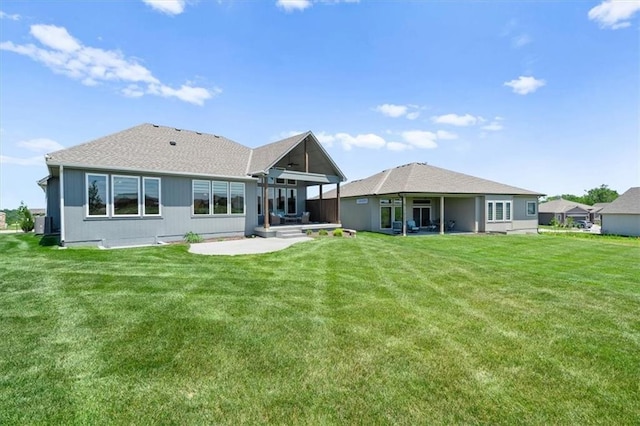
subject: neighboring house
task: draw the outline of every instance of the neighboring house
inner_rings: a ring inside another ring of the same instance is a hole
[[[571,218],[574,222],[578,220],[585,220],[594,221],[591,212],[594,207],[561,198],[539,204],[539,224],[544,225],[550,225],[554,217],[559,224],[567,224],[567,219]]]
[[[0,212],[0,230],[2,230],[6,229],[7,224],[6,223],[6,213],[4,212]]]
[[[46,209],[42,208],[30,208],[29,210],[34,217],[39,216],[45,216],[46,214]]]
[[[340,188],[340,192],[330,191],[322,196],[326,199],[340,197],[341,223],[345,228],[390,233],[394,231],[393,222],[402,222],[402,233],[406,233],[406,220],[415,220],[417,226],[424,230],[430,229],[442,233],[447,230],[447,225],[455,221],[454,231],[515,233],[537,232],[538,222],[538,197],[543,194],[455,172],[421,163],[411,163],[384,171],[364,179],[351,182]]]
[[[264,215],[265,211],[279,210],[289,215],[299,215],[306,210],[307,190],[308,186],[339,185],[346,178],[312,133],[307,132],[253,149],[220,136],[148,124],[144,124],[86,143],[46,155],[49,176],[38,183],[45,188],[47,203],[46,233],[60,233],[61,245],[98,244],[107,246],[141,244],[181,240],[186,232],[195,232],[204,237],[253,235],[258,227],[269,230],[269,215]]]
[[[632,187],[600,211],[602,226],[601,224],[602,233],[629,236],[640,236],[640,187]]]
[[[595,203],[592,207],[591,213],[592,215],[593,220],[592,221],[599,224],[601,222],[600,211],[605,207],[609,205],[611,203]]]

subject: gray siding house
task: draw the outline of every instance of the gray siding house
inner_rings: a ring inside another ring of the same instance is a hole
[[[541,225],[550,225],[554,217],[556,221],[561,224],[567,224],[567,221],[570,217],[573,221],[582,220],[586,220],[593,221],[593,217],[592,213],[593,207],[588,205],[560,198],[555,200],[545,202],[539,204],[539,220]]]
[[[619,235],[640,237],[640,187],[632,187],[600,211],[602,233]]]
[[[340,189],[341,223],[346,228],[387,233],[407,233],[407,221],[412,220],[421,231],[427,230],[443,233],[447,230],[469,232],[536,233],[538,225],[538,197],[543,194],[455,172],[421,163],[412,163],[383,171],[367,178],[348,183]],[[325,199],[336,198],[337,192],[331,191],[323,195]],[[394,228],[394,223],[401,223],[401,230]]]
[[[181,240],[186,232],[194,232],[206,237],[253,235],[257,227],[269,229],[269,216],[263,213],[272,211],[294,217],[306,210],[307,188],[314,185],[334,184],[338,187],[346,178],[312,133],[308,132],[256,148],[250,148],[221,136],[149,124],[144,124],[86,143],[45,155],[49,175],[38,183],[45,188],[47,203],[46,233],[59,233],[62,245],[94,244],[108,246],[146,244]]]

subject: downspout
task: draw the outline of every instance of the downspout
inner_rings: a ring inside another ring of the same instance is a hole
[[[64,247],[65,239],[65,214],[64,191],[64,168],[61,164],[59,167],[59,172],[60,178],[59,176],[60,204],[60,246]]]

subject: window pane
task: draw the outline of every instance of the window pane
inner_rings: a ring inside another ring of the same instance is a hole
[[[506,211],[505,220],[511,221],[511,204],[510,202],[506,202],[505,205]]]
[[[528,202],[527,205],[527,214],[530,215],[535,215],[536,213],[536,203],[532,202]]]
[[[286,196],[285,189],[281,188],[276,188],[276,213],[284,213],[285,211],[285,198]]]
[[[495,219],[496,221],[500,221],[504,220],[504,205],[502,202],[499,202],[495,203]]]
[[[144,198],[144,209],[143,214],[148,215],[160,215],[160,179],[154,178],[143,178],[144,188],[143,192]]]
[[[487,220],[489,221],[493,221],[493,204],[492,202],[488,202],[487,205]]]
[[[391,207],[381,207],[381,215],[380,228],[383,229],[390,229],[391,227]]]
[[[209,214],[210,210],[210,183],[207,181],[193,181],[193,213],[197,215],[200,214]]]
[[[139,179],[136,177],[129,177],[113,176],[113,215],[139,215]]]
[[[402,215],[402,207],[395,207],[394,210],[394,220],[397,221],[401,221],[403,220]]]
[[[217,182],[213,181],[213,196],[214,214],[228,214],[228,182]]]
[[[262,215],[263,204],[262,201],[262,195],[263,189],[262,187],[258,187],[257,190],[257,211],[258,215]]]
[[[239,183],[234,182],[230,183],[231,203],[231,214],[244,214],[244,197],[245,187],[244,183]]]
[[[297,190],[295,189],[288,189],[287,192],[287,214],[296,214],[297,208],[297,202],[296,204],[297,196]]]
[[[103,175],[93,175],[89,174],[87,177],[87,190],[88,216],[107,216],[107,177]]]
[[[268,208],[269,212],[271,212],[275,213],[274,210],[274,188],[268,188]]]

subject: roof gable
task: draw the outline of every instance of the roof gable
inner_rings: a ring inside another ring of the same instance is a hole
[[[600,211],[600,214],[640,214],[640,187],[632,187]]]

